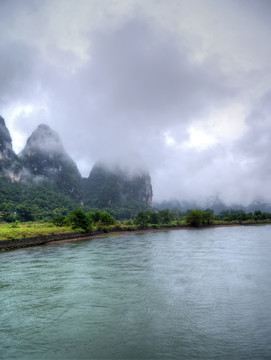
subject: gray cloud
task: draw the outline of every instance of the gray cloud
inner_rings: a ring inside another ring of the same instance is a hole
[[[164,133],[173,127],[178,132],[178,141],[182,141],[188,137],[187,129],[191,121],[207,113],[211,107],[227,103],[237,89],[231,88],[224,76],[211,61],[206,64],[193,64],[189,62],[187,54],[176,46],[171,38],[160,40],[143,20],[133,20],[113,33],[107,34],[98,34],[92,48],[91,61],[64,82],[60,81],[51,109],[58,111],[59,102],[66,105],[61,107],[61,113],[65,107],[66,117],[62,119],[72,127],[75,119],[82,126],[77,129],[77,136],[82,140],[82,144],[89,144],[84,150],[92,160],[99,158],[127,163],[143,161],[150,169],[164,146]],[[74,150],[79,150],[82,155],[80,144],[74,144]],[[72,135],[67,126],[67,136]]]
[[[14,138],[19,134],[29,135],[39,123],[46,123],[59,133],[67,150],[78,164],[82,172],[86,177],[95,161],[101,160],[133,167],[144,166],[150,170],[156,199],[176,198],[203,202],[217,196],[229,204],[235,202],[248,203],[256,198],[261,198],[271,201],[267,190],[271,171],[268,161],[268,153],[270,149],[270,75],[271,53],[268,46],[270,5],[268,1],[248,1],[245,8],[234,1],[219,4],[213,0],[158,3],[149,0],[140,5],[135,1],[124,1],[102,2],[80,0],[77,7],[72,1],[59,2],[57,8],[54,1],[48,0],[43,2],[27,1],[23,3],[19,1],[1,2],[0,43],[0,101],[7,124]],[[12,110],[32,103],[32,111],[13,114]],[[232,111],[237,105],[244,111],[231,119]],[[203,146],[205,139],[208,135],[213,140]],[[202,130],[194,142],[195,130]],[[240,131],[239,122],[243,127]]]

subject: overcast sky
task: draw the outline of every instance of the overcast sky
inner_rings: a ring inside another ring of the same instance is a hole
[[[201,201],[218,197],[229,205],[236,203],[248,204],[256,198],[271,202],[271,45],[271,0],[42,0],[0,0],[0,113],[5,119],[12,136],[14,149],[18,153],[24,146],[27,138],[40,123],[45,123],[58,132],[67,151],[76,162],[83,176],[88,176],[93,164],[99,160],[135,167],[146,167],[151,175],[155,200],[172,199]]]

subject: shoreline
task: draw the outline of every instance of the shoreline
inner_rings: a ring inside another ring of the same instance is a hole
[[[229,227],[242,226],[265,225],[269,225],[266,223],[255,223],[253,224],[216,224],[196,227],[187,225],[176,226],[172,227],[160,227],[159,229],[149,228],[145,229],[129,230],[124,230],[110,231],[107,233],[102,233],[90,235],[83,237],[79,237],[59,240],[47,242],[45,245],[54,245],[62,243],[70,242],[87,241],[94,239],[111,237],[115,237],[123,235],[132,235],[155,232],[163,232],[175,230],[197,230],[214,228],[221,227]]]
[[[88,234],[80,233],[76,232],[72,233],[63,233],[55,234],[47,236],[40,236],[25,238],[20,238],[8,240],[0,240],[0,253],[3,252],[23,248],[44,245],[55,245],[68,242],[89,241],[95,239],[111,237],[125,235],[133,235],[146,233],[151,232],[162,232],[176,230],[194,230],[207,229],[219,227],[249,226],[271,225],[271,223],[267,223],[259,222],[260,223],[232,224],[219,224],[207,225],[196,227],[186,225],[182,225],[170,227],[161,227],[157,229],[152,228],[131,230],[123,229],[125,230],[113,230],[108,232],[104,232],[95,230]]]
[[[152,229],[154,228],[143,229],[131,230],[133,231],[125,230],[110,231],[107,233],[102,232],[104,233],[95,234],[84,237],[70,238],[72,239],[65,239],[47,242],[46,245],[53,245],[66,242],[88,241],[92,239],[103,238],[111,237],[115,237],[123,235],[129,235],[146,233],[151,232],[160,232],[164,231],[188,229],[192,230],[194,228],[187,226],[181,226],[179,227],[166,228]]]

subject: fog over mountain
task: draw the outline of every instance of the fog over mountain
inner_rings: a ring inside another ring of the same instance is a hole
[[[147,0],[140,2],[133,0],[53,0],[35,1],[5,0],[0,2],[0,114],[4,117],[12,138],[14,151],[18,154],[24,147],[28,137],[40,123],[47,124],[59,134],[67,151],[76,163],[83,176],[87,178],[94,163],[101,161],[135,169],[147,168],[152,178],[154,201],[172,199],[204,203],[217,198],[229,205],[238,203],[247,205],[255,199],[271,203],[271,167],[269,159],[271,140],[271,49],[269,45],[271,32],[271,2],[267,0],[226,1],[208,0]]]

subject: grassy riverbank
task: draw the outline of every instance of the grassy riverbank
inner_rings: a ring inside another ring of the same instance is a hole
[[[6,223],[0,224],[0,240],[11,240],[17,238],[25,238],[39,236],[45,236],[53,234],[64,233],[73,231],[70,226],[60,227],[54,225],[50,223],[42,222],[26,222],[24,223],[12,223],[10,224]]]
[[[0,224],[0,240],[9,240],[21,238],[26,238],[40,236],[46,236],[54,234],[61,234],[70,233],[74,231],[72,227],[67,225],[63,226],[56,226],[48,222],[28,222],[24,223],[11,223],[13,224],[4,223]],[[124,232],[144,231],[157,230],[189,228],[194,228],[186,224],[185,221],[176,221],[169,224],[163,224],[159,225],[155,224],[149,224],[143,228],[139,226],[135,226],[134,224],[126,224],[119,222],[112,226],[96,226],[92,229],[102,234],[111,233],[117,234],[117,233],[121,234]],[[271,224],[271,220],[269,219],[259,221],[253,220],[248,220],[240,222],[236,220],[232,221],[225,221],[215,220],[212,225],[205,225],[199,227],[220,226],[245,225],[250,225]]]

